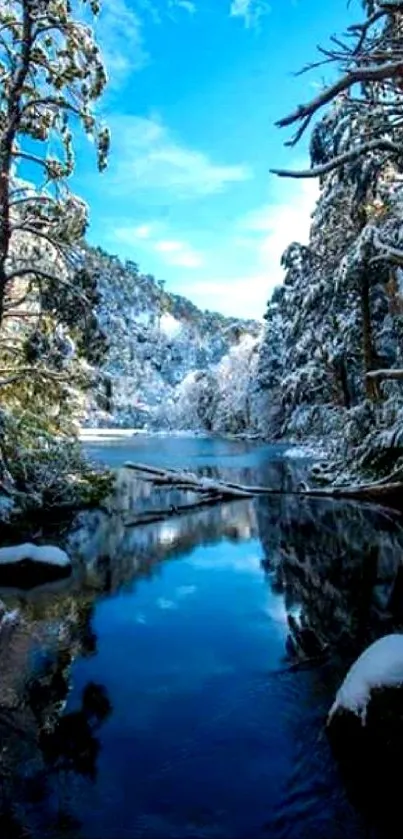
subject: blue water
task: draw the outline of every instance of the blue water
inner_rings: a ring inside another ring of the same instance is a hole
[[[275,839],[358,839],[380,835],[348,797],[324,730],[327,712],[351,658],[376,636],[399,624],[402,538],[399,523],[376,508],[302,501],[295,498],[262,498],[254,502],[238,502],[155,525],[123,531],[117,519],[88,518],[86,528],[98,536],[91,541],[91,568],[66,589],[21,596],[19,603],[40,639],[26,681],[25,702],[38,720],[40,750],[31,749],[22,769],[13,768],[18,782],[16,819],[32,832],[24,835],[89,839],[183,837],[271,837]],[[284,450],[257,444],[183,438],[143,439],[88,447],[92,457],[117,464],[129,459],[162,465],[185,466],[280,483],[297,467],[284,459]],[[326,654],[312,658],[290,641],[290,614],[320,639]],[[40,686],[46,682],[47,692],[38,712],[36,669]],[[96,687],[91,704],[84,705],[83,692],[94,683]],[[63,716],[50,717],[56,696]],[[29,775],[28,793],[19,779]],[[376,566],[368,577],[369,555]]]
[[[129,438],[117,438],[103,442],[95,441],[86,443],[85,448],[92,459],[114,467],[122,466],[128,460],[138,463],[144,463],[161,467],[198,469],[207,466],[217,466],[221,469],[252,468],[258,471],[267,463],[278,460],[291,447],[284,445],[278,446],[241,440],[210,437],[191,437],[186,435],[148,436],[142,434]]]

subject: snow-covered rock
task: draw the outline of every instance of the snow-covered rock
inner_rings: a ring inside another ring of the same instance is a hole
[[[328,722],[331,722],[336,713],[340,711],[350,712],[360,718],[363,725],[365,725],[367,709],[373,689],[396,687],[403,685],[403,634],[391,634],[381,638],[367,648],[351,667],[336,696],[335,701],[329,713]]]
[[[71,573],[72,568],[71,561],[66,552],[55,546],[49,545],[38,546],[30,543],[25,543],[20,545],[1,547],[0,552],[0,585],[9,585],[23,588],[33,586],[37,584],[67,576]]]
[[[29,543],[19,545],[0,548],[0,566],[6,564],[14,564],[26,560],[32,561],[65,568],[71,566],[71,561],[67,554],[58,547],[45,545],[39,546]]]

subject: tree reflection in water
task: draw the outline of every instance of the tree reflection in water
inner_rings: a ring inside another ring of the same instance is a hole
[[[353,823],[356,812],[363,818],[364,826],[358,821],[355,835],[386,839],[400,835],[401,805],[399,761],[403,739],[403,717],[401,713],[401,693],[389,696],[385,706],[373,705],[373,713],[368,715],[368,736],[360,723],[353,727],[341,725],[332,739],[333,753],[326,750],[324,725],[331,702],[352,661],[375,639],[385,634],[403,629],[403,532],[400,516],[371,505],[288,497],[257,502],[257,519],[265,556],[263,564],[269,585],[284,596],[289,631],[287,647],[292,663],[309,663],[309,672],[300,673],[297,682],[298,698],[287,720],[290,741],[295,744],[293,769],[267,834],[277,839],[298,836],[298,803],[307,835],[319,835],[315,832],[322,819],[322,836],[343,835],[339,825],[326,821],[327,813],[337,812],[332,802],[340,775],[353,811],[346,815],[346,802],[339,807],[340,825]],[[320,794],[315,793],[315,783],[322,784]]]
[[[265,552],[264,567],[271,585],[283,593],[289,618],[289,625],[294,647],[302,643],[304,638],[315,639],[316,648],[336,651],[344,656],[354,656],[378,636],[403,626],[403,529],[398,515],[378,507],[353,503],[305,499],[289,496],[268,501],[259,499],[257,509],[259,532]]]
[[[80,828],[74,798],[78,783],[92,783],[96,778],[100,746],[99,730],[113,710],[103,686],[90,683],[84,688],[78,709],[65,711],[74,659],[95,654],[97,643],[92,617],[97,598],[108,596],[139,578],[156,573],[160,562],[181,556],[196,546],[216,543],[223,539],[237,542],[260,537],[265,557],[263,567],[269,585],[284,596],[289,628],[288,650],[311,659],[325,654],[325,666],[339,656],[344,672],[350,659],[378,636],[403,625],[403,532],[397,516],[382,509],[353,503],[307,500],[291,496],[263,498],[223,505],[155,525],[131,529],[125,527],[123,517],[135,505],[152,503],[147,489],[123,475],[119,493],[111,510],[95,511],[79,516],[68,545],[78,570],[71,580],[52,590],[10,597],[10,605],[19,607],[25,620],[12,627],[8,638],[0,642],[0,722],[2,750],[0,756],[0,834],[8,837],[77,836]],[[292,481],[292,466],[275,463],[266,479],[274,486],[288,486]],[[311,720],[312,738],[317,736],[317,719]],[[236,479],[254,481],[244,471]]]
[[[96,650],[96,639],[90,625],[91,607],[71,603],[72,614],[56,615],[53,604],[53,635],[57,627],[57,640],[44,651],[37,643],[41,636],[39,621],[20,621],[8,632],[6,656],[4,648],[0,652],[2,675],[0,717],[0,734],[2,746],[0,757],[0,836],[14,838],[47,835],[57,836],[62,829],[65,836],[76,836],[80,824],[74,814],[74,802],[69,791],[71,776],[92,782],[96,779],[98,758],[100,747],[98,731],[112,710],[105,688],[101,685],[90,682],[83,689],[80,704],[77,710],[64,713],[69,687],[71,665],[76,655],[90,655]]]

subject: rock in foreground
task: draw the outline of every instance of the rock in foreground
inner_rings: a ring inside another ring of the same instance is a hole
[[[0,548],[0,587],[12,586],[26,589],[69,576],[71,572],[71,561],[68,555],[58,547],[47,545],[39,546],[29,543]]]
[[[338,692],[334,703],[329,713],[329,723],[336,713],[342,711],[348,711],[358,716],[364,726],[366,722],[367,708],[373,691],[382,688],[391,688],[403,685],[403,634],[391,634],[379,639],[364,651],[352,666]]]
[[[327,732],[334,756],[337,760],[349,798],[369,822],[376,825],[382,836],[395,836],[395,826],[400,822],[401,808],[401,774],[399,770],[403,748],[403,635],[391,634],[380,639],[366,649],[351,667],[337,694],[328,717]]]

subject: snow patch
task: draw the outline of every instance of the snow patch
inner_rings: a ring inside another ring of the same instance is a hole
[[[289,459],[306,459],[312,457],[312,455],[317,454],[317,450],[307,447],[309,446],[299,447],[295,446],[285,451],[284,456]]]
[[[147,433],[144,429],[128,428],[130,429],[110,428],[79,428],[79,439],[85,442],[93,442],[117,439],[120,438],[128,438]]]
[[[367,648],[351,667],[344,681],[336,695],[335,701],[329,713],[328,720],[329,723],[337,711],[344,710],[349,711],[360,717],[362,724],[365,725],[367,708],[372,692],[375,688],[390,687],[396,687],[403,684],[403,634],[392,634],[383,637]]]
[[[170,337],[177,337],[180,333],[182,329],[182,325],[180,321],[170,314],[166,313],[161,316],[160,322],[160,328],[162,332],[166,335]]]
[[[48,545],[42,546],[37,546],[30,543],[20,545],[0,548],[0,565],[11,564],[16,564],[25,560],[30,560],[36,562],[65,568],[71,566],[71,561],[68,555],[64,551],[57,547]]]

